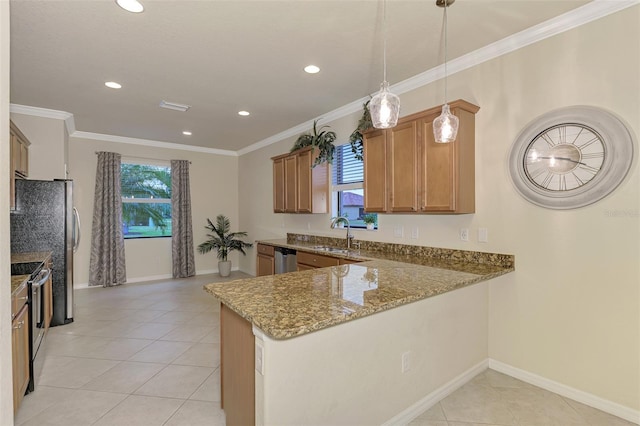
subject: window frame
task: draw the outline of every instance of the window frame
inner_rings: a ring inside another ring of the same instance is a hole
[[[361,190],[364,198],[364,162],[356,159],[352,151],[349,143],[345,143],[340,145],[336,145],[336,154],[332,165],[331,176],[331,209],[332,217],[336,217],[342,208],[341,204],[341,193],[352,190]],[[340,167],[344,173],[345,169],[351,171],[348,165],[362,163],[362,180],[356,182],[340,183],[335,183],[339,180],[338,176]],[[349,218],[351,229],[367,229],[365,224],[352,224],[351,222],[355,218]],[[344,158],[345,152],[354,159],[349,158],[349,162],[347,163],[347,167],[344,167]],[[377,220],[373,230],[378,230]],[[364,211],[364,201],[361,209]]]
[[[171,198],[155,198],[152,196],[148,198],[135,198],[134,196],[128,197],[123,194],[123,189],[121,186],[121,195],[123,215],[124,217],[124,212],[125,204],[165,204],[169,206],[170,217],[168,218],[169,226],[169,232],[165,235],[149,235],[127,236],[124,231],[126,225],[123,218],[123,235],[125,240],[145,239],[166,238],[172,238],[172,232],[171,223],[172,213]],[[128,165],[151,166],[159,167],[167,169],[169,180],[168,190],[171,191],[171,165],[170,161],[122,157],[121,162],[121,185],[122,183],[122,165]]]

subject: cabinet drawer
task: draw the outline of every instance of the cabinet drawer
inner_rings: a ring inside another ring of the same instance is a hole
[[[339,264],[339,259],[332,257],[298,251],[297,256],[297,263],[320,268],[321,267],[336,266]]]
[[[15,290],[12,295],[12,319],[18,314],[23,306],[27,303],[28,293],[28,286],[26,280],[22,285]]]
[[[268,245],[258,244],[257,249],[258,253],[264,255],[273,257],[274,255],[274,247]]]

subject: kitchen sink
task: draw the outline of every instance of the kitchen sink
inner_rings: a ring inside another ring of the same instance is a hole
[[[344,254],[348,254],[350,250],[345,249],[332,247],[328,246],[312,246],[311,248],[315,250],[331,252],[332,253]]]

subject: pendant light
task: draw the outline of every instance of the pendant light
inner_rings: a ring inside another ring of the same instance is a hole
[[[449,143],[455,141],[458,132],[459,120],[455,115],[451,114],[449,105],[447,103],[447,18],[447,8],[456,0],[436,0],[436,6],[444,8],[444,57],[444,100],[445,102],[442,108],[441,115],[436,118],[433,122],[433,130],[436,143]]]
[[[369,104],[369,109],[371,116],[373,127],[381,129],[394,127],[397,123],[400,109],[400,101],[399,97],[389,91],[389,84],[386,79],[386,0],[383,0],[383,81],[380,86],[380,90],[371,100]]]

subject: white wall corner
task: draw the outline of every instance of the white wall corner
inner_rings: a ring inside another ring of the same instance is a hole
[[[421,414],[452,393],[470,381],[479,374],[489,368],[489,360],[487,359],[473,366],[453,379],[432,392],[394,417],[383,424],[383,426],[402,425],[406,425]]]
[[[493,359],[488,359],[489,368],[499,372],[547,390],[589,406],[634,423],[640,424],[640,411],[635,410],[586,392],[582,391],[552,380],[518,368]]]

